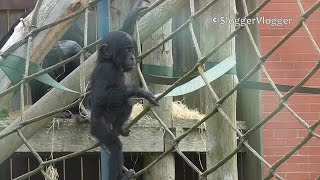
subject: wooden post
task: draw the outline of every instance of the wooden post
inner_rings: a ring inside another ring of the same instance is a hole
[[[175,179],[175,166],[174,153],[171,153],[157,163],[146,172],[143,176],[145,180],[164,180]],[[172,48],[172,41],[170,40],[162,46],[153,52],[146,58],[143,61],[144,64],[156,65],[169,67],[173,67]],[[159,101],[159,107],[155,108],[156,112],[159,116],[170,129],[173,125],[172,112],[172,97],[168,97],[163,99]],[[157,30],[151,37],[144,41],[143,45],[143,49],[146,50],[153,46],[162,40],[166,36],[170,34],[172,30],[172,20],[170,20]],[[151,91],[155,94],[160,93],[166,90],[169,86],[153,84],[149,84],[150,91]],[[144,166],[148,165],[160,155],[160,153],[148,153],[144,155]],[[170,145],[172,138],[169,134],[165,133],[164,138],[164,150],[166,150]],[[171,72],[167,72],[169,76],[172,75],[172,70]]]
[[[245,121],[247,129],[252,128],[261,118],[261,95],[260,91],[256,90],[248,89],[241,89],[238,91],[237,104],[237,119],[240,121]],[[256,63],[258,57],[250,41],[249,36],[246,30],[242,30],[239,34],[236,39],[236,43],[237,61],[242,63],[237,63],[237,72],[239,79],[242,79],[253,67]],[[262,179],[262,173],[263,171],[261,163],[257,158],[248,152],[247,154],[241,154],[241,162],[240,166],[245,167],[240,173],[242,177],[247,180],[257,180]],[[251,147],[261,155],[263,150],[262,141],[262,128],[255,132],[255,133],[248,137],[248,142]],[[251,24],[249,27],[255,41],[258,46],[259,44],[259,39],[258,24]],[[239,14],[240,19],[245,16],[244,12],[244,8],[241,1],[237,1],[237,7]],[[257,5],[257,1],[253,0],[247,0],[248,12],[252,11]],[[258,81],[260,80],[260,73],[255,73],[251,78],[251,80]]]
[[[234,1],[218,1],[214,6],[209,9],[202,15],[200,20],[201,24],[200,29],[200,46],[202,54],[205,55],[213,48],[223,41],[234,29],[234,24],[227,24],[213,23],[212,19],[215,18],[225,17],[230,18],[235,18],[235,6]],[[207,160],[207,168],[210,168],[228,155],[237,147],[236,133],[230,126],[222,115],[219,112],[206,121]],[[237,157],[235,156],[210,175],[209,175],[207,179],[218,180],[229,179],[236,180],[238,179],[237,168]],[[214,81],[211,85],[219,97],[221,97],[227,92],[235,86],[235,75],[227,74]],[[209,58],[209,62],[218,62],[228,57],[235,52],[235,39],[232,39],[220,49],[211,57]],[[227,115],[232,119],[234,127],[236,124],[235,120],[236,112],[236,96],[235,94],[231,96],[224,102],[222,107]],[[216,102],[208,90],[205,94],[201,94],[206,114],[211,113]],[[210,0],[200,0],[200,8],[212,1]]]

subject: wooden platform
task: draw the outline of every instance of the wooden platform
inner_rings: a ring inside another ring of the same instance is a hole
[[[124,152],[164,152],[164,131],[155,119],[141,119],[136,125],[131,128],[130,136],[126,137],[121,137],[121,141],[123,142],[123,148]],[[93,144],[97,141],[89,134],[89,123],[81,124],[77,123],[73,120],[65,119],[67,120],[57,120],[55,125],[54,142],[54,146],[53,150],[56,152],[72,152],[80,150]],[[179,147],[183,152],[205,152],[205,128],[199,127],[191,133],[180,142]],[[29,140],[34,149],[38,152],[50,152],[51,150],[53,137],[52,128],[50,129],[51,124],[48,124],[48,126],[37,133]],[[194,124],[199,120],[174,120],[174,127],[170,128],[175,132],[177,136],[181,134]],[[13,121],[9,119],[0,119],[0,132]],[[15,152],[30,152],[24,144]],[[238,127],[241,129],[245,129],[243,123],[238,123]],[[93,152],[100,151],[97,147]]]

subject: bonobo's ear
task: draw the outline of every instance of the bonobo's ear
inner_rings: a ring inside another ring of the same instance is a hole
[[[100,49],[101,51],[101,55],[106,59],[111,59],[112,57],[112,53],[111,49],[108,44],[103,44]]]

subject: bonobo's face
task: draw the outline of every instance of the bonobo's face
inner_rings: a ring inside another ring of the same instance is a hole
[[[119,53],[119,57],[116,59],[121,62],[121,65],[123,69],[125,72],[129,71],[133,69],[136,63],[135,54],[135,47],[133,45],[129,45],[121,48],[121,51],[123,51]]]
[[[110,32],[106,38],[102,41],[103,43],[100,48],[99,51],[99,55],[103,60],[104,61],[112,61],[116,66],[116,67],[120,68],[125,72],[129,71],[133,69],[136,63],[136,58],[135,60],[136,52],[136,43],[135,43],[130,35],[124,32],[120,31],[116,31],[114,32]],[[100,57],[99,60],[101,61]]]

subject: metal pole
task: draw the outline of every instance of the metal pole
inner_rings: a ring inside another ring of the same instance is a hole
[[[103,0],[98,3],[97,11],[98,17],[98,37],[99,39],[104,37],[110,30],[110,6],[110,1],[108,0]],[[108,180],[109,172],[108,173],[109,167],[109,163],[110,155],[108,151],[105,148],[101,147],[101,170],[102,176],[101,174],[102,180]]]

